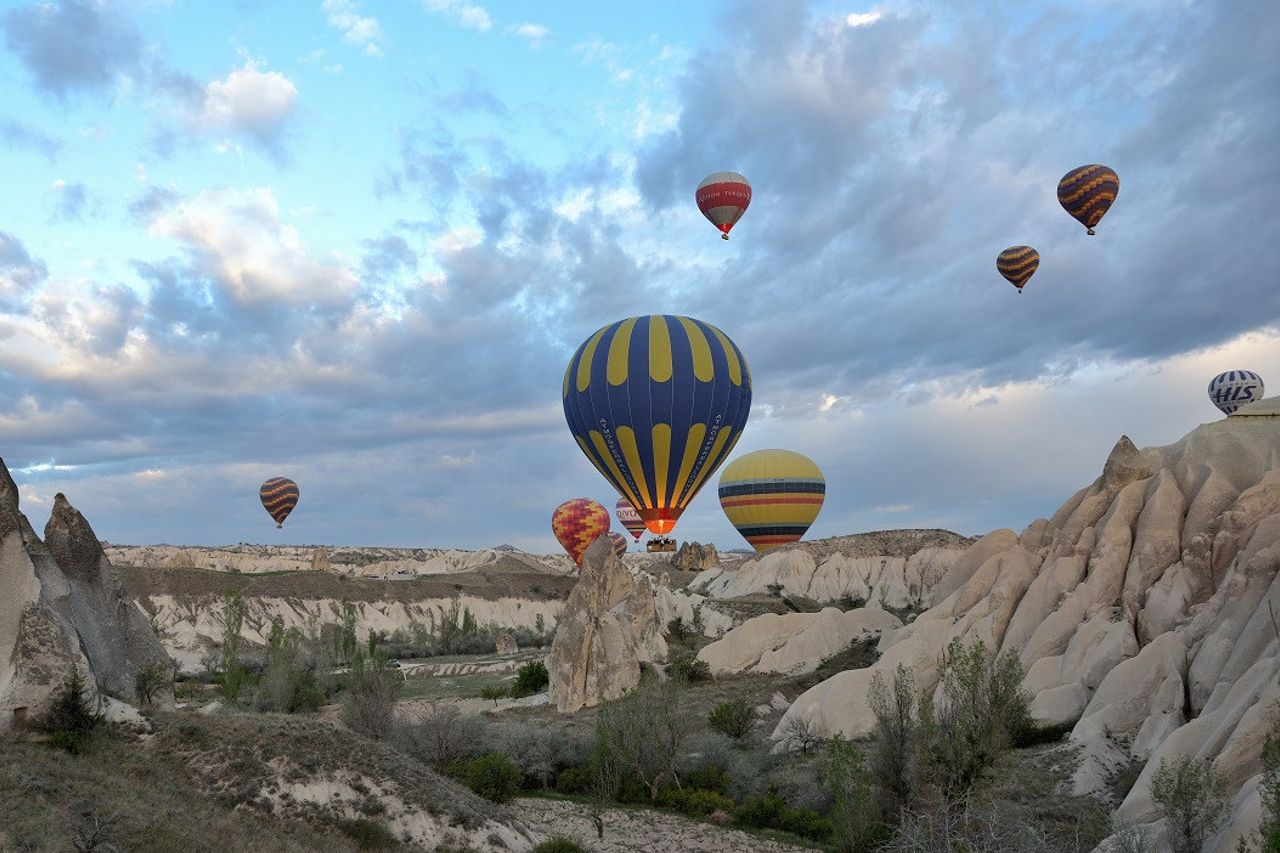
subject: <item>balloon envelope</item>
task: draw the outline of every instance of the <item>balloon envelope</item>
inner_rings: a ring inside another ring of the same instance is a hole
[[[747,209],[751,201],[752,191],[749,181],[742,175],[735,172],[726,171],[711,174],[700,183],[694,195],[699,209],[707,219],[721,231],[723,239],[728,239],[729,232]]]
[[[583,555],[589,546],[600,536],[608,532],[610,525],[610,517],[604,506],[593,500],[586,498],[579,498],[566,501],[553,510],[552,523],[553,533],[558,541],[577,565],[581,565]]]
[[[622,525],[638,542],[646,528],[639,514],[626,498],[619,498],[615,506],[615,514]]]
[[[628,546],[626,539],[622,534],[610,531],[607,535],[612,544],[614,553],[620,557],[626,554]]]
[[[1263,379],[1256,373],[1244,370],[1233,370],[1219,374],[1209,383],[1208,394],[1215,406],[1225,414],[1230,415],[1243,405],[1261,399],[1264,393]]]
[[[1088,234],[1095,234],[1094,229],[1118,196],[1119,182],[1117,173],[1105,165],[1093,164],[1076,168],[1066,174],[1059,182],[1057,193],[1060,204],[1070,215],[1086,227]]]
[[[562,390],[566,421],[582,452],[621,495],[630,502],[653,534],[669,533],[688,504],[731,451],[747,422],[751,399],[751,375],[741,351],[723,332],[702,321],[674,315],[649,315],[618,321],[598,330],[579,347],[567,366]]]
[[[284,522],[296,505],[299,499],[299,490],[296,482],[284,477],[274,477],[263,483],[259,493],[261,502],[268,513],[275,521],[278,527],[282,527]]]
[[[722,508],[732,524],[759,554],[801,539],[816,518],[824,501],[825,480],[818,466],[804,455],[787,450],[769,449],[746,454],[728,465],[720,478],[719,495]]]
[[[996,263],[998,272],[1020,291],[1037,269],[1040,261],[1040,256],[1034,248],[1027,246],[1013,246],[1004,250],[998,255]]]

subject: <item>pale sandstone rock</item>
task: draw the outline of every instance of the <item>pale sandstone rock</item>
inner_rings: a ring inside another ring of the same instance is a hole
[[[657,621],[653,590],[646,575],[638,583],[614,553],[608,540],[602,537],[590,546],[583,558],[580,579],[565,604],[548,661],[550,699],[561,712],[571,712],[621,697],[639,683],[641,664],[665,656],[666,650]]]
[[[827,608],[818,613],[765,614],[749,620],[699,651],[698,659],[707,662],[714,674],[745,672],[798,674],[812,671],[825,659],[846,649],[854,640],[876,637],[884,630],[902,626],[901,620],[885,611],[863,608],[842,612],[836,608]]]

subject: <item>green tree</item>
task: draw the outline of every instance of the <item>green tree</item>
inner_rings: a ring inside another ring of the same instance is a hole
[[[232,703],[237,700],[245,679],[245,673],[240,661],[241,633],[245,612],[245,606],[241,592],[235,588],[225,593],[224,598],[221,669],[223,677],[223,695],[227,702]]]
[[[1219,827],[1226,815],[1227,800],[1224,780],[1208,761],[1182,756],[1172,762],[1162,758],[1151,781],[1152,799],[1167,820],[1171,853],[1199,853],[1205,840]]]
[[[842,853],[863,853],[875,849],[887,834],[878,817],[871,778],[864,765],[864,758],[852,744],[837,736],[827,747],[827,753],[821,766],[820,777],[833,799],[829,815],[832,825],[836,849]]]
[[[684,700],[684,688],[681,682],[674,679],[659,683],[645,683],[624,698],[605,704],[598,713],[597,753],[606,756],[628,775],[645,785],[649,792],[651,801],[656,801],[660,790],[667,781],[679,789],[678,763],[693,728]]]
[[[918,774],[917,751],[920,747],[920,726],[917,711],[917,691],[913,670],[899,663],[891,679],[886,679],[881,671],[873,675],[869,691],[869,703],[876,720],[869,752],[870,772],[880,792],[880,801],[884,819],[897,823],[901,813],[917,806]]]
[[[348,693],[343,705],[343,718],[350,728],[376,740],[384,739],[392,732],[394,721],[394,707],[403,683],[403,676],[389,665],[389,660],[379,649],[372,655],[366,656],[361,648],[357,647],[348,674]]]
[[[741,697],[718,704],[710,713],[708,717],[708,725],[713,729],[721,732],[731,738],[739,740],[750,733],[754,720],[754,708]]]
[[[522,665],[518,671],[516,681],[511,690],[511,695],[516,698],[534,695],[546,688],[549,683],[549,673],[544,663],[540,660],[533,660]]]
[[[36,727],[50,735],[53,744],[69,752],[80,753],[86,748],[93,734],[103,724],[104,718],[87,695],[85,681],[78,667],[73,664],[70,674],[48,709],[36,722]]]

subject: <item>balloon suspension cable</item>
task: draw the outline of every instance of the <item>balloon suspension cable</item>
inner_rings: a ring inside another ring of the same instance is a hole
[[[726,241],[730,239],[728,233],[722,233],[721,237],[723,238],[721,239]]]

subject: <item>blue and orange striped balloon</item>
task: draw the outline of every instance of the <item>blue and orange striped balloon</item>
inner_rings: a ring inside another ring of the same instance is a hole
[[[651,532],[661,536],[671,531],[685,508],[729,454],[748,421],[752,392],[750,370],[740,350],[722,331],[702,321],[676,315],[649,315],[620,320],[597,331],[580,346],[568,364],[563,383],[563,403],[567,423],[582,452],[639,514]]]
[[[1074,218],[1085,226],[1089,235],[1095,234],[1094,229],[1118,196],[1119,180],[1115,171],[1105,165],[1091,164],[1074,169],[1066,174],[1059,182],[1057,194],[1061,206]]]
[[[276,523],[278,528],[282,527],[285,520],[297,504],[299,497],[299,490],[296,482],[284,477],[274,477],[264,482],[260,488],[260,499],[264,507]]]
[[[759,554],[799,540],[814,522],[824,502],[825,480],[818,466],[809,458],[793,451],[769,449],[746,454],[727,466],[720,479],[719,494],[721,505],[730,522]]]

